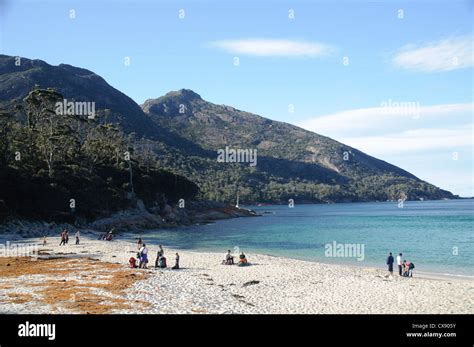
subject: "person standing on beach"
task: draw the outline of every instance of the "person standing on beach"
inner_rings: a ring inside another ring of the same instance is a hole
[[[145,243],[140,250],[140,267],[146,269],[147,267],[148,260],[147,256],[148,250]]]
[[[388,270],[391,276],[392,274],[393,276],[393,267],[394,259],[392,253],[393,252],[390,252],[386,262],[388,266]]]
[[[43,236],[43,247],[45,247],[47,243],[47,241],[46,236]]]
[[[172,268],[173,269],[179,269],[179,263],[180,257],[178,253],[176,253],[175,264]]]
[[[139,237],[137,242],[137,246],[139,250],[141,249],[143,241],[142,243],[142,241],[141,237]]]
[[[66,243],[66,230],[63,230],[60,235],[61,239],[61,241],[59,245],[59,246],[67,244]]]
[[[76,242],[76,243],[74,244],[79,245],[80,241],[80,232],[78,229],[75,234]]]
[[[402,253],[399,253],[399,254],[396,259],[397,261],[398,268],[399,272],[399,276],[402,276],[402,267],[403,269],[402,262]]]
[[[65,229],[65,244],[67,244],[69,240],[69,233],[68,229]]]

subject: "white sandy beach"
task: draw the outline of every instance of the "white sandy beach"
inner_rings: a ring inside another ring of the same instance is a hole
[[[181,255],[181,270],[151,268],[147,270],[128,268],[128,259],[137,253],[136,244],[118,240],[108,242],[82,237],[80,245],[76,246],[72,236],[69,245],[59,247],[59,238],[49,237],[47,247],[39,247],[51,255],[85,256],[100,260],[97,264],[98,269],[109,263],[119,264],[112,271],[121,270],[121,276],[138,276],[134,282],[119,295],[129,307],[112,309],[109,313],[168,313],[185,314],[190,313],[243,314],[332,314],[411,314],[474,313],[474,281],[470,279],[446,278],[420,278],[415,271],[414,278],[401,278],[397,275],[387,277],[387,272],[379,269],[333,265],[254,254],[246,254],[252,266],[245,267],[220,265],[225,254],[197,252],[170,249],[164,246],[165,255],[168,259],[168,266],[173,266],[175,251]],[[67,305],[63,300],[78,300],[82,294],[78,293],[71,299],[59,299],[52,303],[39,300],[41,283],[47,280],[59,283],[79,282],[90,276],[97,282],[108,273],[91,276],[86,268],[66,268],[64,272],[49,278],[47,274],[30,274],[0,277],[0,313],[85,313]],[[157,246],[149,245],[149,265],[154,265],[157,250]],[[104,290],[96,287],[96,295],[110,295]],[[23,295],[24,300],[18,300],[18,295]],[[38,242],[43,240],[31,239]]]

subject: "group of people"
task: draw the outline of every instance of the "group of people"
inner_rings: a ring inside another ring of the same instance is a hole
[[[113,229],[114,231],[113,227],[108,233],[101,234],[98,239],[99,240],[112,241],[113,239]]]
[[[413,275],[413,271],[415,267],[414,263],[406,260],[404,259],[402,262],[402,258],[403,254],[399,252],[399,254],[396,258],[397,263],[399,272],[399,276],[408,277],[412,277]],[[388,270],[391,275],[393,275],[393,268],[394,258],[392,254],[392,252],[390,252],[388,257],[387,258],[386,264],[388,265]]]
[[[61,240],[59,245],[61,246],[64,245],[68,244],[69,238],[69,231],[66,227],[61,233],[60,236]],[[75,234],[75,238],[76,240],[75,244],[78,245],[79,245],[80,241],[80,232],[78,229]],[[44,236],[43,239],[43,244],[45,247],[46,243],[46,236]]]
[[[223,265],[234,265],[234,258],[232,255],[230,250],[229,249],[225,257],[225,258],[222,262]],[[238,266],[246,266],[250,265],[244,253],[242,251],[241,254],[239,256]]]
[[[132,256],[129,260],[130,268],[141,268],[146,269],[148,262],[148,249],[142,241],[141,237],[139,237],[137,243],[138,250],[136,258]],[[155,268],[167,268],[167,263],[166,258],[164,255],[164,251],[161,244],[159,248],[155,262]],[[180,257],[177,252],[175,255],[175,264],[171,269],[179,269],[179,265]]]

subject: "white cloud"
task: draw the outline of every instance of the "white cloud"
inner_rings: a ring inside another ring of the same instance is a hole
[[[466,124],[462,126],[450,128],[431,128],[411,130],[384,136],[377,136],[355,137],[341,138],[340,141],[371,155],[385,158],[390,154],[413,153],[438,150],[455,151],[465,147],[469,147],[473,145],[473,124]]]
[[[238,54],[256,56],[294,57],[298,56],[315,57],[327,55],[334,51],[333,47],[325,44],[313,42],[281,39],[238,39],[236,40],[225,40],[215,41],[210,44],[213,46],[233,54]]]
[[[393,63],[400,68],[425,72],[449,71],[469,67],[474,65],[473,48],[473,40],[471,36],[461,36],[441,40],[436,42],[427,43],[419,45],[408,45],[399,50],[393,58]]]
[[[401,132],[420,127],[443,127],[446,125],[461,124],[472,121],[472,115],[474,111],[474,104],[470,103],[445,104],[422,106],[419,102],[411,101],[397,102],[397,101],[388,100],[382,102],[380,107],[365,108],[349,110],[321,116],[305,120],[299,124],[302,128],[335,138],[364,136],[389,134],[396,132]]]
[[[473,119],[474,103],[445,104],[425,106],[419,106],[417,112],[412,112],[417,108],[411,107],[399,108],[400,104],[390,101],[386,101],[387,107],[378,107],[350,110],[309,119],[299,124],[303,128],[328,136],[371,155],[396,165],[414,174],[418,177],[462,196],[471,196],[473,187],[472,174],[473,162],[472,151],[474,147]],[[453,160],[454,151],[459,154],[459,160]]]

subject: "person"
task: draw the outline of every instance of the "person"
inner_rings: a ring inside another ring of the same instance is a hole
[[[75,234],[76,242],[76,243],[74,244],[79,245],[80,241],[80,232],[78,229]]]
[[[140,250],[140,267],[146,269],[147,267],[148,260],[147,256],[148,250],[145,243]]]
[[[242,252],[239,257],[239,261],[238,266],[248,266],[249,264],[244,253]]]
[[[160,256],[158,260],[158,267],[161,268],[165,268],[167,267],[166,258],[164,256]]]
[[[399,253],[399,254],[396,259],[397,261],[398,268],[399,272],[399,276],[402,276],[402,253]]]
[[[66,230],[63,230],[60,235],[61,239],[61,241],[59,245],[59,246],[67,244],[66,243]]]
[[[391,276],[392,274],[393,276],[393,267],[394,259],[392,253],[393,252],[390,252],[388,257],[387,258],[386,263],[388,266],[388,270]]]
[[[141,256],[139,250],[136,255],[136,267],[140,268],[141,266],[140,262]]]
[[[69,238],[69,233],[68,229],[65,229],[65,244],[68,244]]]
[[[43,246],[44,248],[47,244],[47,241],[46,236],[43,236]]]
[[[411,261],[408,267],[409,268],[408,272],[408,276],[411,277],[412,277],[413,271],[415,267],[414,263],[412,262]]]
[[[225,260],[223,262],[224,265],[233,265],[234,263],[234,259],[232,255],[231,256],[231,252],[229,249],[226,255]]]
[[[137,259],[135,257],[131,257],[129,260],[130,269],[131,268],[135,268],[138,266],[136,265]]]
[[[143,244],[142,239],[143,238],[139,237],[137,243],[138,250],[139,249],[142,247],[142,242]]]
[[[159,265],[159,261],[160,257],[164,256],[164,251],[161,244],[160,246],[159,244],[159,248],[157,252],[157,258],[156,256],[155,266],[156,268],[160,267]]]
[[[410,262],[406,260],[404,260],[403,263],[403,275],[404,277],[408,277],[409,272]]]
[[[178,253],[176,253],[175,261],[175,265],[171,268],[174,269],[179,269],[179,263],[180,257]]]

